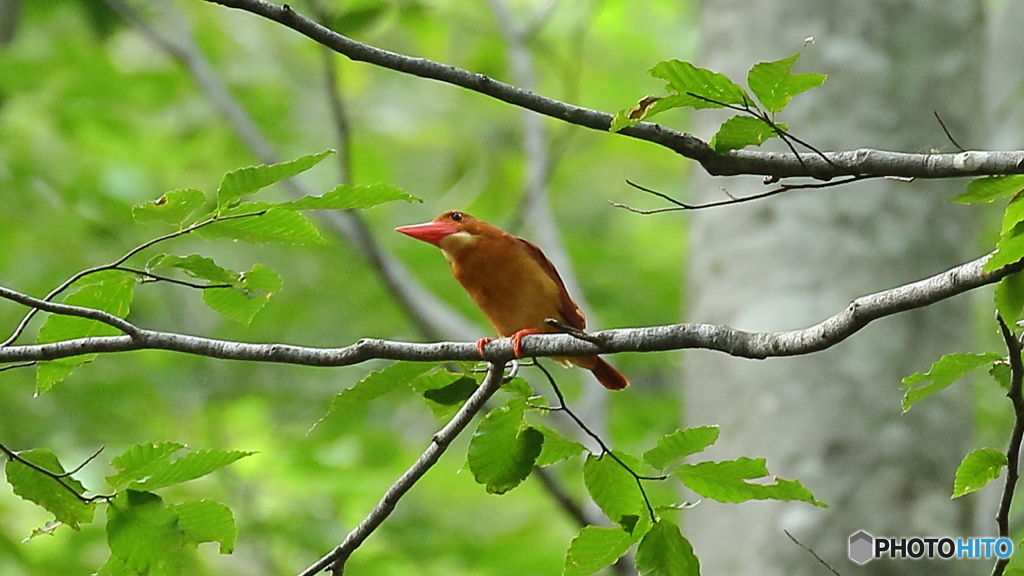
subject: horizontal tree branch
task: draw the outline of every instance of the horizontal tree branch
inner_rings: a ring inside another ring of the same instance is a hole
[[[804,329],[780,332],[748,332],[725,326],[686,323],[661,326],[608,330],[593,333],[590,341],[567,334],[530,335],[522,340],[524,357],[575,356],[623,352],[646,352],[691,349],[717,350],[734,356],[756,359],[807,354],[826,349],[844,340],[874,320],[909,310],[924,307],[979,287],[994,283],[1006,276],[1024,269],[1024,261],[990,272],[982,271],[989,256],[980,258],[923,280],[856,299],[842,311],[818,324]],[[223,359],[284,363],[314,366],[344,366],[377,359],[419,361],[441,361],[480,360],[475,343],[463,342],[411,343],[376,339],[362,339],[349,346],[338,348],[318,348],[274,343],[266,344],[237,342],[143,329],[104,312],[38,300],[6,288],[0,288],[0,297],[55,313],[98,319],[125,331],[128,335],[85,338],[42,344],[0,347],[0,362],[44,361],[90,353],[106,353],[148,349],[166,350]],[[486,345],[484,360],[503,364],[513,358],[510,339],[503,338]]]
[[[685,157],[698,161],[709,174],[719,176],[748,174],[770,176],[775,178],[804,177],[827,179],[845,175],[886,176],[909,178],[943,178],[1024,173],[1024,151],[968,151],[951,154],[920,154],[867,149],[821,153],[809,152],[798,154],[752,150],[739,150],[718,154],[702,139],[652,123],[643,122],[621,130],[621,134],[667,147]],[[612,120],[611,114],[565,103],[498,81],[485,75],[422,58],[413,57],[373,47],[339,34],[297,13],[288,5],[278,5],[262,0],[205,0],[213,3],[250,12],[280,23],[349,58],[404,73],[456,85],[535,112],[573,124],[601,131],[608,131]]]

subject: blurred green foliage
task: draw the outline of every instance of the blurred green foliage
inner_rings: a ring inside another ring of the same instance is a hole
[[[78,475],[87,485],[99,487],[113,471],[102,464],[136,444],[169,440],[200,449],[258,452],[206,477],[168,489],[167,501],[208,498],[231,507],[239,530],[233,556],[219,556],[217,543],[202,544],[194,574],[293,574],[335,546],[424,448],[438,424],[421,400],[410,394],[386,395],[310,430],[328,411],[335,396],[381,364],[331,369],[226,362],[158,352],[100,357],[38,397],[31,369],[0,372],[0,442],[20,451],[45,446],[71,467],[105,445],[104,455]],[[183,67],[98,0],[24,2],[16,37],[0,54],[0,283],[39,296],[81,269],[111,261],[132,247],[165,231],[157,224],[135,225],[130,207],[174,189],[214,190],[225,171],[258,163]],[[378,206],[364,213],[375,236],[441,297],[490,332],[435,250],[390,232],[395,225],[424,221],[445,209],[460,208],[500,225],[514,222],[524,183],[521,111],[474,93],[334,58],[350,122],[354,184],[391,183],[425,200],[424,204]],[[680,318],[684,227],[680,218],[643,218],[607,206],[609,198],[643,205],[624,178],[666,191],[681,191],[688,167],[673,153],[629,139],[546,122],[552,138],[551,204],[591,308],[586,312],[604,328],[678,322]],[[198,291],[166,284],[138,285],[129,319],[144,327],[246,341],[341,347],[365,336],[413,340],[419,337],[364,259],[341,239],[329,235],[323,246],[256,245],[192,238],[174,240],[175,254],[202,252],[233,271],[263,264],[280,274],[284,286],[248,326],[230,321],[204,307]],[[532,479],[505,496],[490,495],[464,468],[469,437],[463,437],[400,505],[394,516],[348,563],[350,574],[558,574],[577,528]],[[509,2],[517,21],[536,23],[527,38],[542,94],[611,112],[661,85],[645,74],[651,62],[690,56],[696,36],[686,3],[597,0],[567,3]],[[327,108],[319,46],[273,23],[197,0],[171,2],[215,71],[285,159],[337,147]],[[510,80],[506,44],[486,3],[458,0],[321,3],[357,40]],[[108,547],[101,527],[62,530],[21,542],[52,518],[0,485],[0,564],[3,574],[90,574],[105,562]],[[679,426],[678,354],[619,355],[615,360],[635,384],[629,392],[608,398],[608,439],[628,451],[652,442]],[[321,193],[338,184],[338,173],[330,158],[301,178]],[[554,468],[575,495],[583,494],[579,459]],[[189,35],[165,22],[144,2],[133,3],[144,19],[187,43]],[[26,311],[0,302],[4,338]],[[557,372],[571,399],[580,397],[575,371]],[[37,318],[23,341],[31,341],[42,322]]]

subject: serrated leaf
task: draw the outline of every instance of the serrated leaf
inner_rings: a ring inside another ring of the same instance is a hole
[[[420,198],[413,196],[390,184],[380,183],[376,184],[359,186],[341,184],[331,191],[319,196],[307,196],[294,201],[275,204],[275,207],[296,210],[309,210],[332,209],[344,210],[351,209],[364,209],[388,202],[402,200],[409,202],[423,202]]]
[[[489,493],[502,494],[516,487],[529,475],[542,448],[544,435],[536,429],[525,425],[525,399],[514,398],[505,405],[491,410],[480,424],[470,441],[466,462],[476,481],[484,486]]]
[[[648,95],[641,99],[636,106],[621,110],[614,115],[609,128],[609,132],[617,132],[626,127],[634,125],[645,119],[650,114],[656,113],[655,105],[663,98],[659,96]]]
[[[221,211],[222,218],[211,224],[198,230],[200,234],[206,237],[228,238],[253,243],[265,243],[270,242],[300,244],[319,244],[325,242],[319,232],[309,219],[297,211],[261,202],[249,202]],[[223,216],[237,216],[234,218],[223,218]]]
[[[137,444],[111,460],[111,464],[118,472],[105,478],[111,488],[118,490],[122,489],[131,483],[158,473],[169,465],[171,456],[185,447],[183,444],[171,442]]]
[[[931,365],[928,373],[918,373],[905,377],[902,381],[901,388],[905,389],[905,394],[902,404],[904,412],[908,411],[915,403],[950,386],[971,371],[986,364],[999,361],[1002,357],[994,353],[975,354],[963,353],[953,353],[942,357]]]
[[[735,460],[716,462],[703,462],[695,464],[684,464],[672,473],[681,479],[686,486],[699,495],[725,503],[738,503],[754,500],[802,501],[821,507],[825,507],[824,503],[817,501],[809,490],[801,485],[799,481],[774,478],[773,484],[753,483],[747,481],[765,478],[769,475],[764,458],[753,459],[742,457]]]
[[[776,131],[764,121],[755,117],[737,115],[730,118],[723,123],[713,138],[710,144],[718,153],[726,152],[730,150],[741,149],[749,145],[759,146],[769,139],[777,136]],[[779,125],[779,129],[784,129],[785,125]]]
[[[678,526],[674,523],[666,519],[659,519],[641,540],[636,553],[636,567],[640,576],[699,576],[700,572],[699,562],[693,551],[692,546],[682,534]]]
[[[1011,385],[1012,372],[1008,362],[1006,360],[1002,360],[993,363],[993,364],[989,371],[990,376],[992,377],[999,386],[1008,391]]]
[[[266,304],[271,296],[281,290],[283,283],[279,275],[272,270],[260,264],[255,264],[250,270],[240,275],[233,287],[225,288],[210,288],[203,290],[203,300],[210,308],[231,319],[244,324],[249,324],[255,316]]]
[[[951,199],[951,201],[964,204],[977,203],[990,203],[1001,198],[1013,196],[1024,190],[1024,175],[989,176],[976,179],[968,183],[965,192]]]
[[[239,273],[222,267],[216,264],[213,259],[195,254],[183,257],[170,254],[160,254],[150,259],[146,265],[146,271],[153,272],[163,269],[179,269],[192,278],[204,279],[214,284],[236,284],[239,279]]]
[[[1024,194],[1017,192],[1011,199],[1003,213],[1000,230],[1001,237],[1013,232],[1017,234],[1021,233],[1019,226],[1024,220]]]
[[[1016,273],[1003,278],[997,285],[994,294],[996,309],[1003,321],[1009,326],[1017,324],[1024,309],[1024,274]]]
[[[95,503],[86,503],[70,492],[69,487],[80,495],[84,494],[85,488],[80,482],[71,477],[62,478],[65,488],[56,479],[44,474],[21,462],[9,458],[5,466],[6,478],[15,494],[42,507],[52,514],[60,522],[78,531],[81,523],[91,523],[95,509]],[[54,453],[45,449],[35,449],[16,453],[20,458],[55,474],[64,474],[65,470]]]
[[[355,407],[363,405],[397,388],[408,385],[412,380],[435,368],[437,364],[399,361],[392,364],[378,371],[373,371],[353,386],[336,395],[324,419],[337,416],[344,416]]]
[[[647,514],[646,506],[636,480],[625,468],[608,455],[600,457],[590,454],[585,461],[583,471],[585,484],[589,493],[594,501],[613,522],[622,523],[626,517]],[[621,459],[625,456],[617,453]]]
[[[973,451],[966,455],[956,471],[952,498],[957,498],[979,489],[998,477],[1003,469],[1007,464],[1007,458],[1005,454],[993,449],[986,448]]]
[[[177,516],[165,505],[160,497],[152,493],[129,490],[117,495],[109,504],[107,510],[107,541],[112,555],[118,558],[137,573],[159,575],[176,575],[181,574],[186,542],[185,534],[177,524]]]
[[[566,556],[563,572],[563,576],[587,576],[615,562],[624,555],[638,538],[619,527],[609,528],[593,526],[584,526],[572,541]]]
[[[186,542],[196,545],[206,542],[219,542],[221,554],[228,554],[232,553],[237,536],[237,532],[232,511],[222,504],[207,500],[200,501],[189,501],[170,506],[171,512],[177,516],[179,528],[184,532]]]
[[[666,106],[676,107],[687,106],[697,109],[708,108],[719,108],[731,104],[743,106],[751,102],[744,89],[722,74],[694,66],[690,63],[677,60],[659,62],[649,72],[652,76],[668,81],[667,89],[676,95],[659,100],[648,113],[647,117],[664,110]]]
[[[523,398],[530,398],[534,396],[534,392],[532,388],[526,380],[520,377],[518,377],[502,384],[501,389]]]
[[[675,431],[658,439],[657,447],[645,452],[642,459],[658,470],[665,470],[671,464],[688,456],[702,451],[716,442],[720,432],[718,426],[706,426]]]
[[[581,454],[585,451],[585,447],[581,444],[566,438],[554,430],[544,427],[534,427],[544,435],[544,440],[541,452],[537,458],[536,465],[542,467],[550,465],[560,461],[575,457]]]
[[[107,271],[93,275],[76,285],[80,288],[62,301],[66,304],[102,310],[122,318],[127,316],[133,299],[136,282],[132,275],[119,271]],[[79,317],[51,314],[40,329],[37,339],[37,343],[48,343],[80,338],[120,334],[120,330],[101,322]],[[87,354],[57,360],[38,362],[36,374],[36,388],[38,393],[46,392],[55,384],[65,378],[76,368],[94,359],[97,354]]]
[[[997,243],[995,252],[983,266],[983,271],[988,272],[996,270],[1008,265],[1013,264],[1024,258],[1024,222],[1020,222],[1009,231],[1004,232],[1000,237]]]
[[[233,170],[225,175],[217,191],[218,209],[229,207],[244,195],[256,192],[263,188],[301,173],[311,168],[335,151],[327,150],[319,153],[307,155],[291,161],[270,165],[257,165]]]
[[[136,204],[132,209],[133,218],[138,222],[158,221],[174,225],[180,225],[186,221],[199,209],[206,203],[206,196],[202,191],[195,189],[181,189],[168,192],[156,200]]]
[[[435,372],[423,374],[411,380],[409,384],[412,389],[423,397],[426,404],[436,418],[445,419],[453,415],[477,388],[478,384],[476,380],[470,377],[445,370],[440,370]]]
[[[189,453],[176,459],[165,466],[154,470],[152,474],[147,477],[138,479],[132,483],[131,487],[150,491],[200,478],[216,470],[255,453],[250,451],[201,450]]]
[[[819,86],[826,80],[826,76],[822,74],[792,74],[791,69],[802,53],[798,52],[788,57],[777,61],[759,63],[753,66],[748,73],[747,83],[750,88],[767,111],[773,115],[784,109],[795,95]]]

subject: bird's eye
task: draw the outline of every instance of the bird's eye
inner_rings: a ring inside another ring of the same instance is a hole
[[[462,220],[463,218],[463,214],[459,212],[452,212],[450,216],[451,220],[458,222]]]

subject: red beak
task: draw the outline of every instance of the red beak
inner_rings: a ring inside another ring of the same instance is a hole
[[[429,222],[421,224],[398,227],[396,231],[417,239],[433,244],[440,247],[440,241],[444,238],[458,231],[458,224],[454,222]]]

